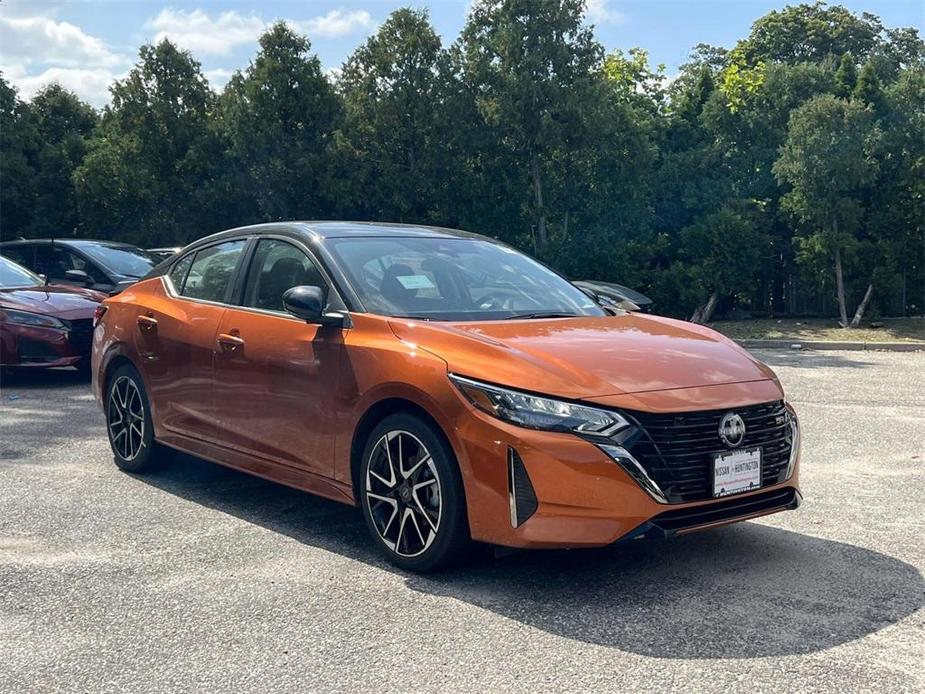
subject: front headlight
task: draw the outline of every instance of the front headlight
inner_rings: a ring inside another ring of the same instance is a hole
[[[54,317],[50,316],[23,311],[10,309],[0,309],[0,313],[8,322],[22,325],[63,329],[66,327],[62,321]]]
[[[794,471],[795,465],[800,452],[801,442],[801,435],[799,423],[795,410],[789,402],[785,402],[787,422],[790,429],[790,442],[791,446],[786,475],[786,479],[790,479]]]
[[[532,429],[567,432],[579,434],[606,436],[631,424],[618,413],[530,394],[480,382],[450,373],[449,378],[474,406],[491,415],[508,422]]]

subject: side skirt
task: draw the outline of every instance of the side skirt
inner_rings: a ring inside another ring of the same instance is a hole
[[[351,486],[330,478],[326,478],[304,470],[242,454],[231,449],[193,439],[173,433],[169,433],[156,439],[158,443],[188,454],[277,483],[339,502],[356,508]]]

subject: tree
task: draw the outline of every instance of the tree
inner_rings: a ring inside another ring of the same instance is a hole
[[[569,167],[571,155],[583,147],[589,124],[587,118],[599,84],[597,77],[603,50],[594,40],[591,28],[583,25],[583,0],[551,0],[547,3],[528,0],[481,0],[473,5],[459,41],[462,60],[462,78],[475,96],[478,112],[501,146],[509,150],[509,164],[517,169],[527,183],[531,198],[522,200],[533,222],[535,247],[543,253],[550,243],[548,202],[551,193],[547,185],[557,162]],[[553,210],[561,229],[565,223],[565,210]]]
[[[260,52],[244,73],[236,73],[225,88],[220,105],[220,131],[227,140],[229,162],[234,180],[233,187],[247,201],[247,221],[265,221],[292,218],[323,218],[332,207],[328,188],[333,137],[341,115],[341,107],[332,87],[322,72],[320,61],[310,51],[310,41],[292,31],[284,22],[278,22],[259,38]]]
[[[31,110],[19,98],[16,90],[0,75],[0,236],[5,239],[14,238],[29,231],[32,225],[35,196],[35,171],[33,167],[34,152],[37,147],[37,136]]]
[[[343,166],[344,179],[353,185],[347,195],[349,208],[360,211],[363,218],[426,221],[432,213],[440,181],[452,174],[444,165],[441,110],[444,106],[444,75],[440,74],[443,55],[440,39],[429,22],[427,12],[405,8],[393,12],[385,23],[346,62],[338,85],[344,102],[345,116],[339,144],[346,161]]]
[[[837,299],[842,327],[848,327],[844,280],[844,254],[856,245],[856,232],[863,212],[859,200],[865,187],[873,181],[877,170],[877,163],[871,155],[879,134],[871,112],[856,103],[843,101],[829,94],[812,98],[791,115],[787,138],[773,169],[781,184],[789,185],[790,189],[783,199],[784,206],[801,221],[810,225],[810,232],[801,238],[801,251],[804,257],[825,253],[834,259]]]
[[[76,95],[54,83],[40,91],[33,97],[31,104],[38,145],[35,157],[36,163],[36,196],[33,225],[33,233],[37,235],[51,235],[72,234],[80,224],[72,176],[86,154],[89,138],[98,122],[98,116],[91,106],[81,101]]]
[[[882,112],[885,105],[883,91],[872,62],[868,61],[863,67],[855,87],[851,93],[851,97],[866,106],[870,106],[875,112]]]
[[[710,321],[718,302],[722,297],[734,294],[747,294],[758,279],[753,269],[763,266],[770,255],[770,240],[765,230],[766,220],[759,206],[747,201],[731,201],[715,212],[708,214],[681,232],[681,255],[690,277],[689,289],[697,296],[698,306],[691,318],[693,322],[706,323]]]
[[[754,23],[748,37],[738,43],[737,49],[750,66],[760,61],[793,63],[806,62],[820,62],[828,58],[850,53],[857,57],[865,57],[878,48],[882,40],[883,27],[878,17],[866,13],[859,16],[840,5],[829,6],[824,2],[818,1],[811,4],[806,3],[786,7],[782,10],[769,12]]]
[[[145,45],[140,49],[138,62],[127,77],[111,86],[113,104],[104,111],[100,127],[83,162],[74,175],[82,227],[86,233],[139,242],[153,241],[165,245],[194,238],[209,230],[209,212],[196,204],[197,191],[207,183],[209,177],[198,151],[209,136],[208,119],[214,105],[214,96],[201,72],[199,63],[166,39],[155,46]]]
[[[849,98],[855,90],[857,79],[857,74],[855,62],[851,54],[847,52],[842,55],[837,71],[835,74],[835,79],[836,87],[835,94],[841,98]]]

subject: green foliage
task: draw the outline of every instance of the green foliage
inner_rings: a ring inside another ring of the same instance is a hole
[[[835,74],[836,89],[835,94],[842,98],[849,98],[855,89],[857,81],[857,71],[854,59],[850,53],[846,52],[842,56],[837,70]]]
[[[852,98],[858,101],[862,104],[870,107],[876,112],[881,112],[884,107],[884,97],[880,82],[872,62],[867,62],[863,68],[857,82],[856,86],[851,94]]]
[[[748,64],[743,53],[737,49],[730,54],[730,61],[722,72],[720,89],[727,99],[727,106],[732,113],[736,112],[759,91],[765,80],[766,72],[766,63],[760,60],[752,65]]]
[[[755,22],[748,38],[740,42],[737,48],[748,65],[754,65],[761,61],[790,63],[807,62],[818,62],[847,53],[862,57],[866,56],[876,49],[882,40],[883,26],[878,18],[870,14],[856,15],[846,8],[838,5],[828,6],[826,2],[818,1],[814,3],[788,6],[779,11],[772,11]]]
[[[81,223],[80,231],[87,235],[166,245],[198,235],[204,211],[197,206],[195,192],[206,175],[197,153],[208,135],[208,120],[213,110],[215,98],[194,58],[165,39],[160,44],[141,46],[138,63],[125,78],[112,85],[113,104],[105,110],[97,133],[82,164],[76,170],[73,177]]]
[[[350,57],[336,76],[325,74],[307,39],[280,22],[266,30],[254,60],[217,95],[209,87],[195,59],[167,41],[141,47],[137,65],[112,87],[112,104],[98,113],[56,84],[25,102],[0,78],[0,231],[3,237],[76,233],[161,246],[188,241],[223,228],[264,220],[331,217],[433,223],[485,232],[533,252],[572,277],[620,281],[652,294],[662,312],[688,316],[715,294],[719,313],[735,307],[761,313],[832,312],[833,254],[838,254],[848,300],[856,304],[869,282],[876,284],[873,311],[898,313],[923,310],[921,252],[925,221],[925,44],[913,28],[885,28],[877,17],[820,2],[789,6],[761,17],[732,50],[698,44],[673,80],[639,48],[605,52],[584,20],[584,0],[475,0],[459,38],[445,48],[424,10],[397,9]]]
[[[426,221],[430,218],[439,182],[452,174],[441,151],[446,129],[442,114],[445,86],[445,58],[439,37],[430,24],[425,11],[401,9],[392,14],[376,33],[347,60],[338,86],[344,102],[345,118],[338,142],[341,158],[339,165],[350,187],[342,197],[346,209],[359,210],[362,218],[407,221]]]
[[[333,132],[341,117],[341,106],[333,88],[322,72],[320,62],[310,51],[310,42],[279,21],[260,38],[260,52],[245,72],[235,74],[226,87],[219,106],[220,132],[227,139],[228,171],[233,178],[232,186],[242,197],[243,221],[264,221],[291,218],[307,219],[324,217],[331,209],[327,172],[333,140]]]

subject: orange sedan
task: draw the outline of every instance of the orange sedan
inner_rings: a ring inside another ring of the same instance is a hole
[[[462,559],[474,542],[529,548],[600,546],[620,541],[664,537],[798,507],[798,421],[773,372],[729,340],[708,328],[666,318],[606,310],[555,272],[506,245],[478,235],[430,227],[338,222],[289,222],[232,229],[198,241],[158,266],[148,277],[107,301],[97,311],[93,350],[93,388],[103,408],[116,464],[133,473],[150,469],[165,446],[361,508],[375,544],[399,567],[425,572]]]

